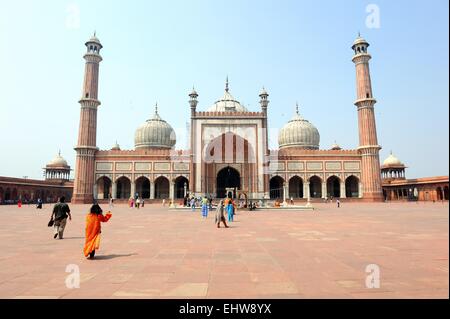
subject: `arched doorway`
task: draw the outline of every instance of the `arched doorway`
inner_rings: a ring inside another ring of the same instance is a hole
[[[112,183],[110,179],[108,177],[104,176],[102,177],[100,177],[97,181],[97,198],[100,199],[108,199],[112,194]]]
[[[228,196],[226,188],[240,189],[241,187],[240,175],[238,171],[231,167],[225,167],[218,172],[217,177],[217,186],[216,190],[217,194],[217,198],[224,198]],[[236,191],[231,197],[235,198],[237,194],[236,195]]]
[[[330,176],[327,180],[327,196],[330,197],[338,198],[341,196],[340,193],[340,179],[336,176]]]
[[[293,176],[289,181],[289,198],[303,198],[303,181],[300,177],[296,176]]]
[[[449,200],[449,188],[448,186],[444,186],[444,200]]]
[[[270,199],[277,199],[284,200],[284,179],[279,176],[275,176],[270,179]]]
[[[345,181],[346,198],[355,198],[359,197],[359,182],[358,178],[352,175],[353,176],[349,176]]]
[[[136,185],[136,191],[141,198],[148,199],[150,198],[150,182],[148,178],[143,176],[141,176],[135,181]]]
[[[186,195],[189,188],[189,182],[187,178],[183,176],[180,176],[175,179],[175,198],[180,199],[185,197],[185,185],[186,187]]]
[[[12,200],[16,200],[18,199],[18,195],[17,190],[18,189],[14,188],[11,195],[12,199],[11,197]]]
[[[4,198],[5,201],[11,200],[11,193],[10,188],[6,188]]]
[[[4,191],[2,187],[0,187],[0,203],[2,203],[4,199]]]
[[[226,192],[226,188],[231,188],[243,190],[249,194],[258,192],[257,159],[255,150],[256,138],[251,129],[244,129],[239,134],[235,132],[227,132],[215,137],[218,132],[212,132],[208,135],[210,139],[205,146],[202,152],[205,165],[201,168],[201,192],[205,194],[215,193],[218,198],[227,196]],[[232,196],[236,198],[237,194],[235,192]],[[235,170],[228,171],[229,167]],[[221,173],[222,180],[218,177]]]
[[[129,179],[127,177],[123,176],[116,181],[117,187],[116,198],[119,199],[129,199],[131,195],[131,183]]]
[[[155,181],[155,198],[158,199],[167,199],[170,197],[169,190],[169,181],[166,177],[162,176],[159,176]]]
[[[322,179],[317,176],[313,176],[309,179],[310,185],[310,197],[313,198],[321,198],[322,196]]]
[[[436,192],[437,196],[437,200],[443,200],[443,192],[441,187],[437,187]]]

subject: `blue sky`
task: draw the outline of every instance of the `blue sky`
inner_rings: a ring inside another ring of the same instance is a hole
[[[379,142],[382,146],[381,159],[386,158],[391,150],[408,166],[407,174],[409,178],[448,174],[449,160],[449,86],[448,0],[420,1],[333,1],[249,1],[236,0],[222,1],[203,0],[179,1],[18,1],[0,1],[0,176],[42,178],[42,168],[61,149],[62,154],[74,167],[79,114],[79,105],[84,67],[84,43],[95,30],[104,47],[100,74],[97,146],[108,150],[117,140],[123,149],[132,149],[135,129],[153,114],[154,104],[158,101],[160,115],[178,131],[178,147],[183,148],[186,140],[182,135],[190,114],[187,95],[194,84],[199,96],[199,110],[205,110],[223,94],[225,78],[229,75],[231,93],[243,104],[252,110],[259,111],[258,96],[263,84],[270,94],[269,121],[272,149],[277,147],[276,133],[292,117],[297,100],[300,105],[301,114],[318,128],[321,135],[321,148],[327,149],[336,140],[343,148],[352,149],[358,147],[355,81],[351,45],[359,30],[370,44],[373,91],[378,101],[375,107]],[[380,10],[379,28],[368,28],[366,7],[374,3]]]

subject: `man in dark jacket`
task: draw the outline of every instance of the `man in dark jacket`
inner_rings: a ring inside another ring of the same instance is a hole
[[[51,217],[54,221],[54,228],[55,232],[54,235],[54,239],[56,239],[59,235],[59,239],[63,239],[63,235],[67,220],[68,217],[70,221],[71,219],[70,209],[67,203],[65,203],[65,198],[66,197],[62,196],[57,204],[55,204],[52,213]]]

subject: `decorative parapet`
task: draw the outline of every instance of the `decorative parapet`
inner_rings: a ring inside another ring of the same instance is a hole
[[[286,148],[278,150],[270,150],[270,156],[273,157],[278,158],[286,156],[291,157],[319,156],[360,156],[360,153],[356,149],[350,150],[312,150],[297,148]]]
[[[239,118],[243,117],[250,118],[262,118],[266,116],[263,112],[215,112],[201,111],[195,113],[195,118],[228,118],[226,117],[233,118]]]

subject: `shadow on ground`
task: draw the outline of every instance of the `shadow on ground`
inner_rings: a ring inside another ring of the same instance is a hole
[[[131,253],[133,254],[119,254],[101,255],[95,256],[94,260],[108,260],[118,258],[125,257],[129,257],[134,255],[138,255],[135,253]]]

